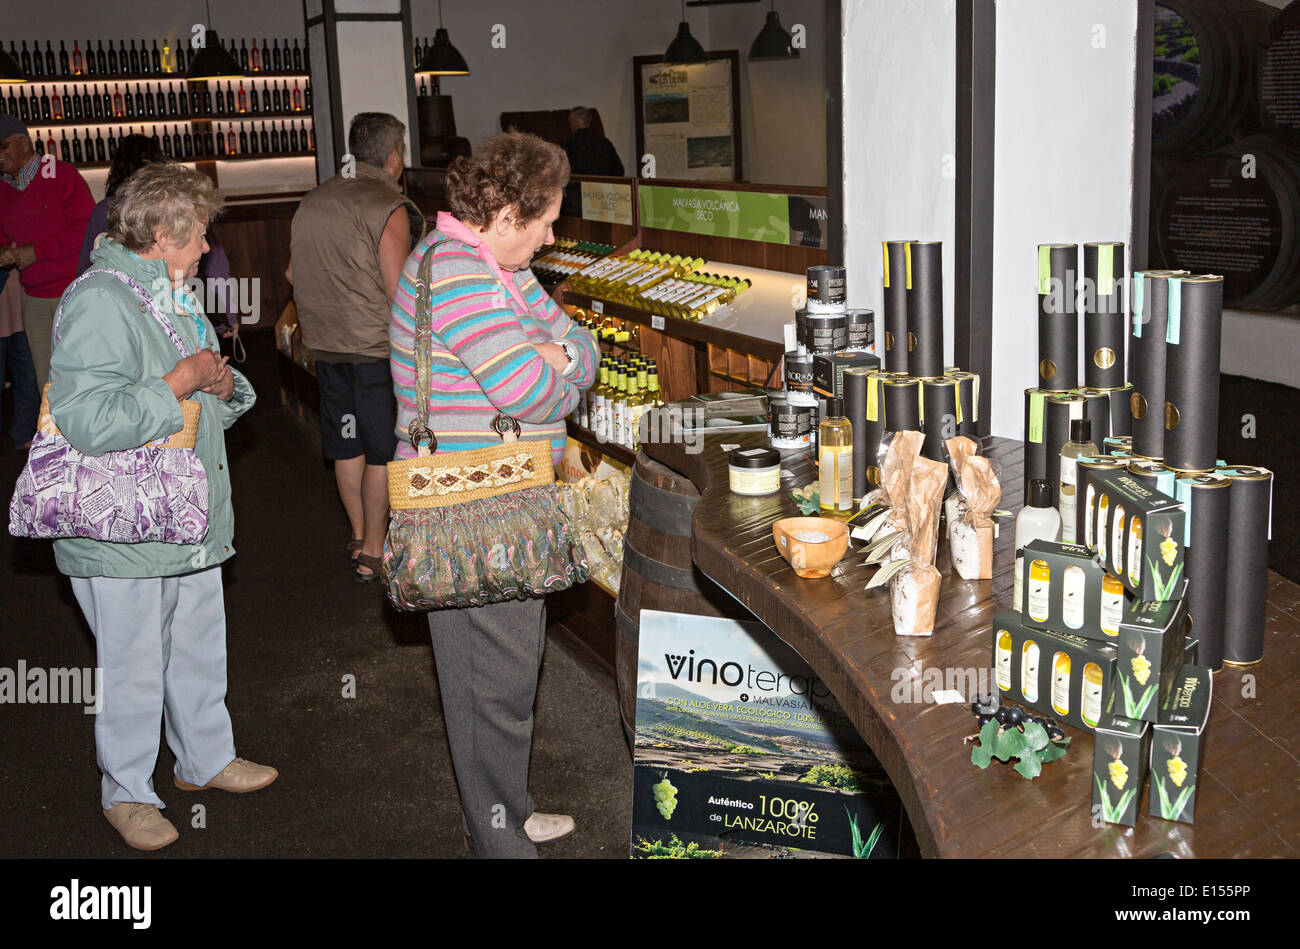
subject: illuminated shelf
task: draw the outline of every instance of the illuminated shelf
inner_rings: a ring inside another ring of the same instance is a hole
[[[182,73],[159,73],[146,74],[96,74],[73,76],[42,77],[30,78],[21,82],[6,84],[16,87],[25,85],[29,86],[52,85],[56,84],[119,83],[189,82]],[[310,79],[310,72],[270,72],[260,71],[242,76],[226,77],[211,82],[234,82],[263,79]]]
[[[313,117],[310,111],[282,112],[252,112],[228,114],[215,113],[196,115],[94,118],[32,119],[26,123],[30,129],[148,125],[169,125],[202,122],[238,122],[304,119],[310,121]]]

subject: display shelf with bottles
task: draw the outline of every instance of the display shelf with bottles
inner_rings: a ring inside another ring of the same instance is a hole
[[[30,81],[144,80],[166,76],[183,77],[195,53],[193,34],[185,34],[176,39],[151,37],[131,40],[97,40],[92,50],[92,40],[87,39],[83,50],[80,39],[58,41],[59,49],[54,51],[53,40],[45,40],[45,49],[40,49],[40,41],[33,40],[29,49],[27,40],[10,40],[8,52]],[[282,77],[305,76],[311,72],[306,46],[295,38],[278,37],[270,40],[244,37],[223,40],[225,47],[248,74]]]
[[[579,240],[557,235],[555,242],[540,249],[534,257],[530,266],[534,274],[544,286],[552,287],[587,266],[615,250],[613,245],[596,242]]]

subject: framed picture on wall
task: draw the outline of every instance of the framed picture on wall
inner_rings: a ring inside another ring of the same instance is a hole
[[[739,99],[739,51],[710,51],[706,62],[695,64],[665,64],[661,56],[641,56],[633,58],[637,153],[634,174],[655,178],[735,182],[743,179]],[[648,155],[653,161],[653,169],[642,166]]]

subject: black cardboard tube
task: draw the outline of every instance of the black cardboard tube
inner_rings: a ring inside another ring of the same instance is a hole
[[[1192,635],[1198,640],[1198,664],[1216,671],[1222,667],[1225,646],[1224,633],[1229,523],[1230,483],[1227,478],[1213,473],[1178,476],[1179,491],[1191,490],[1188,514],[1190,521],[1190,541],[1185,552],[1187,613],[1192,617]]]
[[[1126,384],[1122,387],[1108,390],[1110,402],[1110,436],[1132,436],[1133,420],[1131,398],[1133,388],[1131,384]]]
[[[1125,383],[1125,286],[1124,282],[1125,244],[1118,242],[1086,243],[1083,248],[1084,282],[1082,296],[1084,307],[1084,382],[1089,387],[1106,389],[1120,387]],[[1100,280],[1106,270],[1110,275],[1110,281]]]
[[[852,461],[853,469],[853,500],[860,500],[868,491],[866,472],[871,451],[868,437],[866,413],[869,376],[874,370],[858,368],[845,369],[843,377],[844,412],[852,427],[853,439]]]
[[[1129,333],[1129,378],[1133,388],[1130,394],[1130,405],[1134,454],[1148,459],[1162,460],[1164,456],[1164,408],[1166,387],[1166,338],[1168,307],[1168,278],[1182,273],[1168,270],[1151,270],[1134,272],[1133,309]]]
[[[884,369],[890,372],[908,373],[908,354],[907,341],[908,325],[907,302],[907,241],[896,240],[883,242],[884,283],[882,304],[885,334],[884,347]]]
[[[1085,399],[1076,393],[1054,393],[1047,398],[1045,409],[1044,431],[1045,435],[1046,478],[1050,486],[1050,493],[1053,506],[1058,503],[1061,449],[1070,438],[1070,421],[1083,417]]]
[[[906,431],[920,431],[919,380],[914,378],[892,378],[885,381],[883,387],[885,415],[884,427],[887,432]]]
[[[910,347],[914,345],[908,355],[908,374],[914,377],[927,378],[944,376],[943,349],[943,294],[942,243],[935,241],[914,241],[909,243],[911,279],[907,297],[907,315]]]
[[[958,434],[957,380],[947,377],[922,379],[922,424],[925,437],[922,450],[923,455],[932,460],[945,462],[944,441]]]
[[[1071,390],[1078,387],[1078,321],[1077,310],[1078,246],[1073,244],[1039,245],[1038,302],[1039,387],[1055,391]]]
[[[1093,388],[1084,388],[1077,391],[1085,400],[1083,417],[1090,420],[1091,440],[1100,447],[1103,443],[1105,438],[1110,436],[1111,408],[1110,393],[1105,390]]]
[[[1172,468],[1183,470],[1206,470],[1214,468],[1217,457],[1218,433],[1219,374],[1222,324],[1223,279],[1216,276],[1188,276],[1169,280],[1169,308],[1178,307],[1178,313],[1170,313],[1166,331],[1166,377],[1164,411],[1164,461]]]
[[[1229,468],[1229,520],[1227,544],[1227,589],[1232,592],[1225,605],[1223,658],[1226,663],[1237,665],[1253,664],[1263,658],[1269,534],[1273,481],[1273,472],[1257,467]]]
[[[963,370],[954,370],[947,374],[958,382],[958,398],[961,411],[961,420],[958,426],[958,434],[978,440],[978,395],[979,377],[977,373]]]

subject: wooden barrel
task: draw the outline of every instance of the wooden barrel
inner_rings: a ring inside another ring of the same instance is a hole
[[[733,598],[701,573],[693,564],[691,553],[692,516],[700,495],[691,481],[639,452],[630,479],[629,501],[630,515],[625,538],[623,569],[616,607],[616,674],[621,716],[629,744],[633,742],[636,715],[638,654],[641,610],[648,609],[716,617],[753,618]]]

